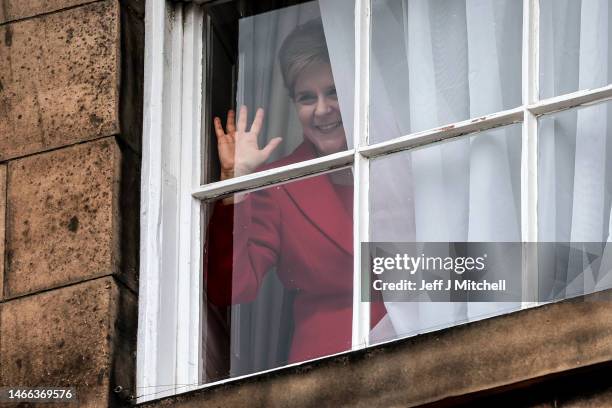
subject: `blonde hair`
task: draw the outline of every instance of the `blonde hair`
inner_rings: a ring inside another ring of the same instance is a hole
[[[315,63],[330,63],[329,55],[321,18],[316,18],[296,27],[284,40],[279,52],[279,56],[280,66],[283,77],[284,83],[290,95],[293,99],[294,93],[294,87],[298,76],[307,68]]]

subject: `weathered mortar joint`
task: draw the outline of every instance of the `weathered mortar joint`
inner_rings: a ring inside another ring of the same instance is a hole
[[[0,24],[5,24],[31,18],[39,18],[44,15],[54,13],[66,11],[72,8],[101,0],[57,0],[35,1],[13,0],[2,0],[0,3]]]

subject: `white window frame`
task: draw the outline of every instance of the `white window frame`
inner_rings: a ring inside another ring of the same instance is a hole
[[[169,3],[163,0],[146,1],[145,37],[144,120],[142,153],[140,274],[138,338],[137,343],[137,403],[196,389],[200,366],[201,332],[199,314],[201,303],[200,295],[202,287],[201,264],[202,230],[192,226],[201,224],[200,202],[189,194],[199,182],[202,105],[201,93],[195,90],[202,89],[202,41],[203,15],[199,6]]]
[[[203,69],[203,41],[204,19],[200,1],[177,3],[168,0],[146,1],[145,35],[144,129],[143,133],[140,274],[137,362],[137,403],[185,392],[220,383],[200,384],[203,341],[201,337],[202,250],[203,236],[201,201],[227,194],[354,165],[354,249],[353,350],[368,347],[369,303],[361,301],[360,255],[361,242],[369,239],[369,190],[370,160],[396,152],[516,123],[522,123],[521,192],[521,233],[523,242],[537,242],[538,162],[538,116],[612,99],[612,85],[592,90],[584,90],[544,100],[539,100],[539,0],[523,0],[522,106],[400,137],[389,141],[368,145],[369,79],[371,17],[370,0],[355,0],[355,61],[354,148],[339,153],[206,185],[200,185],[201,169],[201,138],[204,120]],[[523,258],[523,308],[537,305],[537,250],[531,249]]]

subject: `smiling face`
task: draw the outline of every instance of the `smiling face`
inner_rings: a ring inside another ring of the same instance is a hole
[[[304,137],[313,144],[319,156],[327,155],[341,151],[347,148],[345,131],[343,125],[330,64],[325,62],[316,62],[304,69],[296,79],[293,91],[293,98],[299,119],[303,129]]]

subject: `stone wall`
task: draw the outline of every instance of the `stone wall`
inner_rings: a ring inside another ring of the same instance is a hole
[[[140,142],[142,125],[142,85],[144,34],[144,0],[0,0],[0,385],[77,387],[81,407],[121,406],[134,393],[138,279]]]

